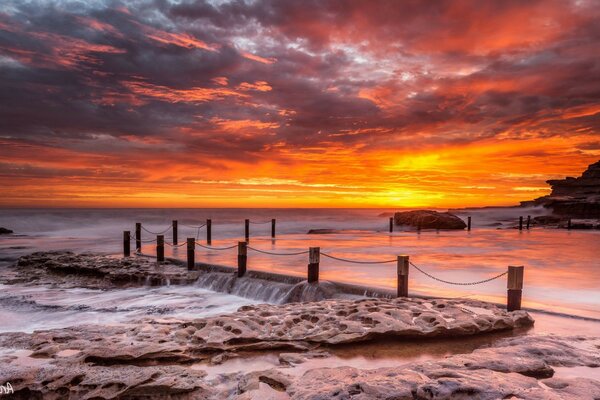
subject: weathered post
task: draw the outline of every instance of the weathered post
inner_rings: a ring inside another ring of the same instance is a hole
[[[195,265],[195,238],[187,238],[187,266],[188,270],[193,270],[193,269]]]
[[[392,233],[393,231],[393,217],[390,217],[389,220],[389,232]]]
[[[247,242],[238,242],[238,268],[237,275],[238,277],[242,277],[245,275],[247,267]]]
[[[520,216],[519,219],[519,230],[521,231],[523,228],[523,216]]]
[[[131,241],[130,235],[130,231],[124,231],[123,234],[123,256],[125,257],[129,257],[130,255],[130,239]]]
[[[397,297],[408,297],[408,286],[409,264],[409,256],[405,255],[397,256]]]
[[[520,310],[521,306],[522,292],[524,276],[524,266],[508,266],[507,293],[507,310],[510,311]]]
[[[526,229],[529,230],[530,228],[531,216],[529,215],[527,216],[526,225]]]
[[[570,230],[571,230],[572,224],[571,225],[571,220],[569,217],[568,222],[567,229]]]
[[[207,219],[206,224],[206,240],[208,245],[210,245],[212,241],[212,221],[211,219]]]
[[[172,231],[173,241],[173,245],[177,245],[178,243],[178,222],[177,220],[173,220],[172,223]]]
[[[309,247],[309,261],[307,275],[307,279],[309,283],[318,282],[319,280],[319,274],[320,252],[320,247]]]
[[[164,235],[157,235],[157,244],[156,249],[157,261],[159,262],[163,262],[164,260]]]
[[[276,219],[272,219],[271,222],[271,237],[274,238],[276,237]]]
[[[471,216],[468,216],[467,223],[467,230],[470,231],[471,229],[471,223],[472,219]]]
[[[141,248],[142,244],[141,239],[141,223],[136,223],[135,229],[136,247],[136,252],[141,253]]]
[[[249,219],[245,219],[245,238],[246,242],[249,242],[250,231],[249,226]]]

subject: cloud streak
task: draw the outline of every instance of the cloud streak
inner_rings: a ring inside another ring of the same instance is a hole
[[[44,194],[70,206],[69,196],[79,191],[85,194],[82,205],[111,205],[101,192],[120,193],[130,176],[138,177],[131,199],[114,205],[134,205],[143,192],[145,204],[162,205],[168,192],[184,206],[246,205],[248,190],[257,192],[255,205],[332,206],[445,205],[510,204],[523,197],[544,193],[544,178],[576,173],[599,157],[600,105],[600,12],[594,1],[405,1],[274,1],[137,1],[101,0],[84,4],[68,0],[7,1],[0,5],[0,184],[8,189],[2,205],[43,204]],[[264,201],[269,188],[281,194]],[[514,181],[507,174],[533,177]],[[205,190],[214,193],[198,204]],[[244,196],[231,192],[243,188]]]

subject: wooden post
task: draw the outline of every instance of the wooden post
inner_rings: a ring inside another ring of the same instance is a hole
[[[193,269],[195,265],[195,238],[187,238],[187,266],[188,270],[193,270]]]
[[[507,293],[507,310],[510,311],[520,310],[521,306],[522,292],[524,276],[524,266],[508,266]]]
[[[245,238],[246,242],[249,242],[250,231],[249,226],[249,219],[245,219]]]
[[[178,222],[177,220],[173,220],[172,223],[172,231],[173,241],[173,245],[177,245],[178,243]]]
[[[571,224],[572,226],[571,221],[571,220],[569,217],[568,222],[567,229],[570,230],[571,230]]]
[[[206,240],[208,245],[210,245],[212,241],[212,221],[211,219],[207,219],[206,224]]]
[[[309,247],[309,261],[307,275],[307,279],[309,283],[318,282],[319,280],[319,274],[320,252],[320,247]]]
[[[394,219],[395,218],[391,217],[389,219],[389,232],[392,233],[393,231],[393,223]]]
[[[526,225],[526,229],[529,230],[530,228],[531,216],[529,215],[527,216]]]
[[[471,216],[468,216],[467,223],[467,230],[470,231],[471,229],[471,223],[472,219]]]
[[[247,242],[238,242],[238,272],[237,276],[240,277],[244,276],[246,272],[247,266]]]
[[[271,237],[274,238],[276,237],[276,219],[272,219],[271,222]]]
[[[397,256],[397,297],[408,297],[408,286],[409,264],[409,256],[405,255]]]
[[[519,219],[519,230],[521,231],[523,228],[523,216],[520,216]]]
[[[141,253],[142,242],[141,241],[141,223],[136,223],[135,233],[136,241],[136,252]]]
[[[131,241],[130,235],[130,231],[124,231],[123,234],[123,256],[125,257],[129,257],[130,255],[130,239]]]
[[[157,261],[159,262],[163,262],[164,260],[164,235],[157,235],[157,244],[156,249]]]

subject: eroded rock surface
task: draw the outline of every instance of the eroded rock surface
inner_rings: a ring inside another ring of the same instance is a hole
[[[194,282],[198,276],[198,272],[188,272],[186,268],[168,263],[157,263],[155,259],[140,257],[119,258],[95,254],[76,254],[66,251],[58,251],[54,252],[37,252],[19,258],[14,268],[10,271],[4,271],[0,277],[1,283],[29,283],[51,285],[58,285],[66,287],[108,288],[146,285],[181,284]]]
[[[467,226],[464,221],[455,215],[447,212],[443,213],[427,210],[414,210],[416,211],[396,212],[394,215],[394,223],[397,225],[403,225],[423,229],[463,229]]]
[[[35,356],[50,357],[64,350],[80,350],[86,361],[102,365],[125,363],[140,365],[165,361],[188,362],[205,359],[217,352],[230,352],[242,350],[286,349],[307,350],[318,346],[365,341],[385,337],[403,338],[463,336],[530,326],[534,321],[525,311],[507,312],[491,304],[474,301],[404,299],[364,299],[360,300],[330,300],[312,303],[294,303],[283,305],[261,305],[241,307],[236,313],[187,321],[165,320],[146,320],[139,323],[114,326],[89,325],[24,334],[20,333],[0,335],[0,345],[21,347],[33,351]]]
[[[13,398],[32,398],[57,399],[61,398],[232,399],[245,400],[284,399],[304,400],[351,399],[463,400],[528,399],[594,400],[600,397],[600,381],[585,377],[571,378],[552,377],[556,367],[585,367],[593,369],[600,367],[600,338],[537,336],[523,336],[500,340],[491,347],[479,349],[469,354],[451,356],[441,360],[406,364],[378,369],[360,369],[344,366],[332,368],[313,368],[302,374],[294,373],[294,356],[288,353],[280,354],[280,365],[269,370],[233,373],[210,379],[198,364],[193,368],[181,361],[156,362],[141,366],[125,361],[110,365],[100,365],[88,359],[83,351],[61,352],[45,355],[32,353],[25,362],[22,356],[4,352],[0,359],[0,382],[10,381],[17,392]],[[317,358],[327,353],[315,353]]]

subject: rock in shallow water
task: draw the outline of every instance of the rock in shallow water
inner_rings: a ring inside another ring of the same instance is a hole
[[[11,230],[3,227],[0,227],[0,235],[6,234],[10,234],[15,233]]]
[[[455,215],[447,212],[443,213],[427,210],[418,210],[414,211],[398,212],[394,214],[394,221],[396,225],[402,225],[425,229],[449,229],[447,230],[463,229],[467,227],[463,220]]]

